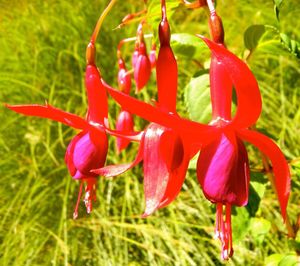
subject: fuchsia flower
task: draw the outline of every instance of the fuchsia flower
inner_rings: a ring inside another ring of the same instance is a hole
[[[101,167],[105,164],[108,147],[107,137],[104,128],[107,124],[107,117],[108,113],[107,98],[105,88],[99,72],[94,64],[93,60],[88,60],[88,64],[86,70],[86,86],[88,98],[88,110],[86,120],[72,114],[63,111],[46,104],[45,106],[37,105],[7,105],[8,108],[14,111],[25,115],[46,118],[63,123],[74,128],[82,130],[74,137],[68,146],[65,156],[65,161],[72,177],[77,180],[81,181],[80,191],[78,196],[78,200],[74,212],[74,218],[78,217],[78,206],[81,195],[83,181],[87,183],[84,201],[89,214],[92,209],[92,203],[95,199],[96,183],[96,174],[91,172],[92,169]],[[91,42],[86,50],[92,54],[94,54],[95,45]]]
[[[197,176],[206,197],[212,202],[217,204],[217,215],[216,234],[222,242],[222,257],[226,259],[233,255],[230,214],[232,205],[243,206],[248,203],[249,169],[247,154],[242,141],[247,141],[258,147],[271,160],[275,177],[275,182],[282,215],[285,220],[286,210],[290,189],[290,177],[289,168],[281,151],[272,140],[258,132],[248,128],[258,120],[261,110],[261,98],[258,86],[255,78],[245,63],[228,51],[225,47],[200,36],[205,42],[213,53],[210,73],[212,92],[213,119],[210,125],[206,125],[183,119],[173,112],[167,112],[162,108],[153,107],[145,103],[130,97],[111,88],[108,88],[109,93],[125,109],[146,119],[177,131],[182,137],[183,143],[189,143],[194,149],[190,148],[190,154],[186,157],[190,158],[197,148],[201,150],[197,165]],[[238,105],[235,116],[231,120],[231,96],[232,86],[235,87]],[[172,184],[178,191],[182,185],[181,180]],[[223,205],[225,209],[225,215],[223,215]],[[167,88],[167,82],[164,87]]]
[[[185,176],[191,152],[187,152],[189,145],[188,141],[182,139],[182,136],[175,130],[155,123],[151,123],[143,132],[141,137],[139,150],[135,160],[131,163],[120,165],[110,165],[93,171],[95,173],[109,177],[118,175],[133,167],[143,160],[144,174],[144,189],[146,205],[143,217],[150,215],[157,209],[165,206],[172,202],[179,192]],[[156,69],[158,92],[158,100],[157,107],[164,113],[176,113],[177,79],[178,74],[177,65],[174,55],[170,46],[170,31],[168,22],[166,17],[165,4],[162,4],[163,11],[162,20],[159,26],[160,47],[158,56]]]

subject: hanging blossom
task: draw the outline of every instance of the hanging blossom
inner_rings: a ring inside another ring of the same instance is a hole
[[[106,159],[108,148],[108,142],[106,132],[109,132],[120,137],[123,135],[108,129],[108,109],[107,96],[104,82],[95,63],[95,53],[96,55],[95,42],[97,36],[104,18],[114,3],[113,0],[100,17],[86,51],[87,65],[86,69],[85,82],[88,101],[88,107],[86,119],[51,106],[50,104],[42,105],[33,104],[27,105],[5,105],[11,110],[24,115],[45,118],[60,122],[73,128],[81,130],[71,141],[66,151],[65,159],[70,175],[76,180],[81,182],[77,203],[72,217],[77,218],[78,214],[78,209],[81,196],[83,183],[86,183],[84,201],[88,213],[92,212],[92,202],[96,200],[96,185],[98,174],[94,173],[90,170],[104,166]],[[140,140],[139,134],[132,134],[128,134],[127,138],[134,140]]]
[[[257,82],[247,65],[223,46],[218,44],[199,35],[203,39],[212,52],[212,59],[210,75],[212,90],[213,119],[209,126],[181,118],[176,114],[165,111],[128,96],[107,86],[110,94],[123,108],[145,119],[175,130],[182,136],[182,140],[190,142],[195,149],[201,150],[197,165],[197,176],[206,197],[212,202],[217,204],[217,215],[216,234],[222,242],[222,256],[224,260],[233,255],[231,225],[231,205],[244,206],[248,203],[249,169],[247,154],[243,141],[249,142],[256,146],[271,160],[275,177],[275,183],[283,219],[286,219],[286,210],[290,189],[290,171],[283,154],[273,141],[259,132],[249,129],[259,118],[261,111],[261,98]],[[231,95],[232,85],[235,89],[238,103],[235,116],[231,119]],[[181,181],[174,181],[173,187],[178,191],[182,185]],[[191,148],[189,157],[196,151]],[[223,206],[226,210],[223,216]]]
[[[128,72],[126,68],[125,63],[121,55],[120,47],[122,44],[124,40],[122,40],[119,45],[118,48],[117,54],[118,58],[118,65],[119,69],[118,74],[118,86],[121,91],[129,95],[130,94],[131,86],[131,76],[129,72]],[[128,111],[122,110],[121,110],[117,118],[116,125],[116,130],[125,134],[134,132],[134,123],[132,115]],[[127,148],[131,141],[122,137],[117,137],[116,141],[117,151],[119,153],[123,150]]]
[[[184,179],[190,157],[189,147],[190,143],[182,138],[177,130],[154,123],[150,123],[148,127],[144,130],[141,138],[139,150],[135,160],[131,163],[119,165],[110,165],[93,171],[95,173],[109,177],[118,175],[130,169],[143,160],[144,181],[145,209],[143,217],[150,215],[156,210],[165,206],[172,202],[179,192]],[[162,0],[162,19],[159,25],[159,34],[160,46],[158,56],[156,63],[156,73],[158,92],[158,101],[156,104],[158,109],[165,114],[170,113],[176,114],[177,81],[178,73],[177,64],[174,55],[170,46],[170,29],[166,14],[165,2]]]

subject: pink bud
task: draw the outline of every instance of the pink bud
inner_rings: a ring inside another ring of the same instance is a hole
[[[118,63],[119,65],[118,80],[118,84],[121,91],[127,94],[131,93],[130,92],[131,86],[131,76],[127,71],[124,60],[121,58],[120,58]]]
[[[134,123],[132,115],[127,111],[122,110],[119,115],[117,120],[116,129],[117,130],[125,134],[128,133],[133,132]],[[128,146],[130,142],[129,140],[119,137],[117,139],[117,149],[118,153],[120,152]]]
[[[151,68],[155,68],[156,64],[156,45],[154,44],[153,43],[152,48],[149,54],[149,59],[151,64]]]
[[[147,55],[145,43],[143,42],[140,43],[140,44],[138,57],[135,65],[134,72],[134,78],[136,83],[137,91],[140,91],[147,83],[150,77],[151,73],[151,64],[149,59]]]
[[[139,52],[139,46],[137,42],[136,41],[135,48],[135,49],[132,55],[132,68],[134,69],[138,58]]]

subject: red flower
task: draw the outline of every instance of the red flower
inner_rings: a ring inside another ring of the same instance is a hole
[[[107,118],[108,112],[107,97],[105,88],[99,72],[94,64],[94,60],[88,56],[94,55],[94,46],[92,41],[87,48],[88,60],[88,64],[86,70],[86,86],[88,98],[88,112],[85,120],[73,114],[68,113],[53,107],[47,104],[45,106],[37,105],[7,105],[8,108],[14,111],[25,115],[46,118],[63,123],[74,128],[83,130],[73,138],[68,147],[66,152],[65,159],[69,171],[73,178],[81,181],[81,185],[77,203],[74,212],[74,218],[78,217],[78,206],[81,195],[83,181],[87,183],[85,197],[84,199],[88,214],[92,209],[92,203],[95,199],[96,181],[97,174],[91,172],[92,169],[102,167],[105,163],[108,147],[107,137],[104,127],[107,126]]]
[[[135,159],[132,163],[120,165],[111,165],[93,171],[95,173],[109,177],[121,174],[134,166],[143,160],[144,176],[145,210],[143,217],[150,215],[157,209],[165,206],[172,202],[179,192],[183,183],[191,154],[195,154],[189,151],[189,141],[183,140],[181,135],[177,130],[154,123],[151,123],[142,133],[139,150]],[[168,22],[164,11],[162,20],[159,26],[160,38],[160,47],[157,62],[156,75],[157,73],[158,99],[157,105],[165,116],[169,112],[176,114],[177,76],[177,64],[170,45],[170,31]]]
[[[245,63],[243,62],[221,45],[219,45],[202,37],[213,53],[210,73],[212,93],[213,120],[210,125],[205,125],[180,118],[174,114],[166,112],[160,108],[156,108],[130,97],[110,88],[108,90],[112,97],[121,104],[122,108],[149,120],[175,130],[182,136],[182,142],[189,142],[194,145],[201,145],[201,153],[198,160],[197,169],[197,175],[206,197],[212,202],[217,204],[217,220],[216,233],[222,242],[222,256],[225,260],[233,254],[231,230],[231,221],[230,214],[232,205],[242,206],[248,204],[249,170],[247,154],[242,141],[247,141],[258,147],[271,160],[275,177],[275,183],[283,218],[286,218],[286,210],[290,189],[290,175],[288,166],[281,151],[272,140],[258,132],[249,129],[257,120],[261,111],[261,99],[259,89],[255,78]],[[235,116],[231,120],[231,100],[232,86],[235,86],[238,104]],[[182,182],[172,184],[181,188]],[[223,215],[223,206],[225,206],[225,215]]]

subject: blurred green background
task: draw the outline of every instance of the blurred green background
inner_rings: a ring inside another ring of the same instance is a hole
[[[120,176],[109,180],[99,177],[97,202],[91,215],[86,215],[82,203],[78,220],[72,220],[72,213],[76,202],[79,184],[71,179],[64,163],[64,153],[69,142],[77,132],[58,123],[30,117],[24,117],[7,110],[2,105],[0,114],[0,265],[220,265],[224,263],[220,259],[220,243],[214,237],[215,207],[205,199],[198,184],[194,167],[191,165],[181,192],[177,199],[169,206],[144,219],[139,218],[144,206],[142,169],[140,165]],[[0,0],[0,102],[15,104],[48,102],[56,107],[84,116],[86,111],[86,99],[84,83],[85,59],[85,49],[98,17],[108,2],[103,0],[62,1],[56,0]],[[228,49],[247,61],[258,80],[263,98],[263,111],[257,125],[259,129],[273,138],[282,149],[291,165],[293,184],[288,210],[292,223],[296,223],[300,200],[300,79],[299,48],[296,41],[300,39],[299,0],[277,1],[280,21],[276,19],[273,1],[219,0],[216,8],[223,19]],[[295,265],[299,264],[300,236],[289,240],[280,215],[278,201],[263,171],[259,151],[247,145],[252,171],[252,182],[250,206],[234,210],[233,222],[235,255],[228,265]],[[134,37],[138,22],[134,22],[120,29],[115,29],[126,14],[138,11],[145,7],[144,1],[118,1],[104,23],[97,45],[97,62],[105,79],[111,84],[116,85],[117,66],[116,47],[121,38]],[[179,82],[178,109],[183,116],[193,115],[189,93],[190,79],[209,66],[209,50],[202,44],[196,45],[194,40],[185,42],[175,37],[172,42],[179,66]],[[208,35],[206,10],[189,10],[173,0],[166,3],[174,6],[170,20],[172,32]],[[110,138],[110,149],[107,160],[108,164],[132,161],[138,148],[135,143],[126,151],[117,156],[114,138]],[[244,32],[253,24],[269,25],[259,40],[257,31],[249,35],[251,56],[244,42]],[[149,0],[149,25],[145,29],[145,33],[152,33],[151,28],[159,17],[155,10],[160,1]],[[147,100],[155,96],[155,74],[153,73],[149,84],[138,97]],[[112,127],[120,108],[110,99],[110,115]],[[129,62],[133,47],[133,43],[123,47],[124,56]],[[136,129],[142,129],[147,123],[136,117]],[[199,106],[200,115],[204,106]]]

